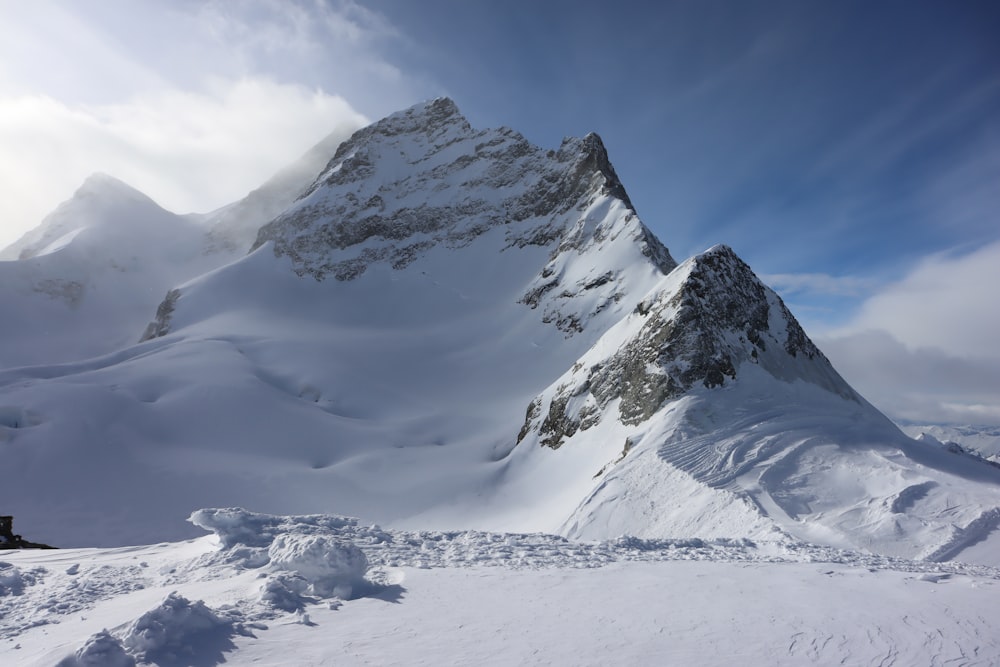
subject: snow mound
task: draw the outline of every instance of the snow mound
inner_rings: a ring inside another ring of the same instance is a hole
[[[141,662],[181,662],[184,658],[197,656],[201,658],[210,653],[218,653],[235,648],[230,638],[236,631],[232,620],[218,616],[200,600],[194,602],[176,593],[171,593],[158,607],[145,613],[133,622],[126,631],[121,644]]]
[[[373,585],[364,578],[370,566],[366,555],[355,542],[371,544],[392,539],[378,527],[362,528],[356,519],[330,515],[280,516],[254,513],[241,508],[197,510],[189,519],[193,524],[215,533],[220,542],[221,552],[207,556],[206,562],[222,562],[240,569],[262,568],[266,573],[260,592],[260,600],[269,607],[285,611],[299,611],[316,598],[331,598],[350,599],[359,588],[369,589]]]
[[[23,571],[19,568],[8,562],[0,562],[0,597],[8,595],[20,595],[23,591],[25,587],[36,583],[35,577],[32,573]]]
[[[280,534],[292,532],[303,535],[335,532],[343,529],[356,527],[359,523],[356,519],[332,515],[312,515],[282,516],[256,513],[240,508],[209,509],[199,509],[192,513],[188,520],[195,525],[216,534],[223,549],[229,549],[240,544],[252,547],[269,547],[274,539]]]
[[[59,662],[56,667],[134,667],[136,663],[134,658],[127,654],[120,640],[105,630],[90,637],[83,646],[72,655]]]
[[[268,567],[272,570],[294,572],[308,582],[313,593],[322,597],[336,596],[342,598],[349,598],[354,586],[362,582],[368,569],[368,561],[361,549],[352,543],[329,536],[311,535],[280,535],[272,543],[268,551],[270,562]]]

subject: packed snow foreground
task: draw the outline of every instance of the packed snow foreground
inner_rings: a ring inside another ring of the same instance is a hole
[[[745,540],[660,540],[629,538],[583,543],[552,535],[478,532],[394,531],[331,515],[273,516],[236,509],[203,509],[189,519],[215,535],[183,542],[141,547],[10,552],[0,566],[0,664],[84,666],[259,664],[412,664],[426,659],[455,664],[802,664],[995,664],[1000,651],[994,620],[1000,571],[985,566],[906,560],[794,543],[756,543]]]
[[[994,610],[1000,552],[1000,464],[959,446],[906,436],[839,375],[780,299],[732,249],[720,244],[679,263],[640,220],[597,135],[565,139],[557,149],[541,149],[510,128],[474,129],[447,98],[392,114],[340,141],[329,140],[239,202],[205,215],[174,215],[111,176],[93,176],[34,231],[0,255],[0,380],[0,508],[31,541],[69,548],[53,552],[0,550],[0,664],[130,665],[393,663],[750,664],[995,664],[1000,661]]]

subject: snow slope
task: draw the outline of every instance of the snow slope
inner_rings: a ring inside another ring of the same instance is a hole
[[[583,539],[692,537],[817,543],[902,557],[997,564],[1000,515],[1000,469],[906,437],[844,382],[780,301],[730,249],[719,245],[679,265],[642,224],[596,135],[565,140],[557,150],[534,147],[512,129],[472,129],[450,100],[438,99],[390,116],[352,135],[303,194],[257,233],[253,253],[171,289],[141,343],[92,358],[0,370],[0,453],[9,476],[0,492],[0,503],[31,540],[66,546],[112,546],[182,539],[195,533],[175,520],[203,506],[237,505],[279,513],[344,512],[396,528],[540,531]]]
[[[26,665],[212,665],[429,664],[617,664],[784,665],[815,664],[995,665],[1000,649],[994,613],[1000,570],[965,565],[915,562],[824,548],[727,540],[618,540],[584,544],[549,535],[388,531],[337,516],[276,517],[237,510],[202,510],[192,520],[217,534],[179,543],[102,550],[86,549],[7,553],[0,565],[0,663]]]
[[[108,352],[137,342],[151,316],[151,311],[168,288],[224,263],[230,257],[206,257],[203,252],[204,229],[185,218],[166,211],[144,195],[112,177],[100,174],[89,177],[71,199],[61,205],[35,230],[7,250],[19,254],[19,259],[0,262],[0,329],[0,368],[75,360]]]

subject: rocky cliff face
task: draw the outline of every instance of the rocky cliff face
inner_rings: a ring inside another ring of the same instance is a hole
[[[735,380],[742,364],[756,364],[779,380],[805,380],[855,402],[858,398],[806,335],[779,297],[759,281],[752,271],[728,246],[717,246],[677,267],[659,288],[640,301],[629,318],[607,333],[602,341],[557,382],[554,390],[540,395],[530,404],[518,441],[535,430],[542,444],[555,449],[578,431],[596,426],[610,403],[617,402],[618,417],[624,425],[635,426],[653,417],[665,404],[698,386],[708,388],[721,387]]]

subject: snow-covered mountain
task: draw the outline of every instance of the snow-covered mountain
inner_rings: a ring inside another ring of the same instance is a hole
[[[915,424],[902,424],[899,428],[915,439],[938,443],[945,447],[951,447],[953,451],[956,446],[967,452],[1000,464],[1000,428],[983,426],[963,425]]]
[[[194,533],[178,519],[201,507],[238,505],[278,513],[338,512],[408,528],[546,531],[587,539],[633,536],[802,540],[899,556],[995,562],[1000,504],[1000,469],[906,437],[843,381],[783,304],[730,249],[720,245],[678,265],[639,219],[597,135],[565,140],[557,150],[538,149],[512,129],[473,129],[450,100],[439,99],[390,116],[352,135],[297,198],[258,231],[251,254],[163,292],[143,342],[99,356],[0,371],[0,440],[5,470],[15,471],[0,500],[34,541],[78,545],[110,545],[184,538]],[[247,230],[236,205],[216,229]]]
[[[242,255],[251,247],[261,226],[280,214],[300,196],[330,159],[338,147],[358,127],[352,123],[342,123],[297,160],[279,171],[267,181],[240,200],[203,215],[192,216],[207,228],[207,248],[209,252],[223,253],[234,252]]]
[[[0,251],[0,311],[6,315],[0,322],[0,368],[75,360],[109,353],[137,342],[167,290],[245,255],[261,226],[289,206],[313,180],[347,134],[348,128],[341,127],[240,201],[206,214],[176,215],[165,210],[142,193],[112,177],[101,173],[89,177],[73,196],[15,243]]]
[[[136,342],[164,289],[216,267],[220,260],[203,254],[203,229],[187,219],[164,210],[146,196],[113,177],[99,174],[89,177],[72,198],[58,207],[38,228],[7,249],[6,254],[17,256],[17,261],[0,261],[0,310],[5,316],[0,322],[0,368],[75,360],[109,352]]]

